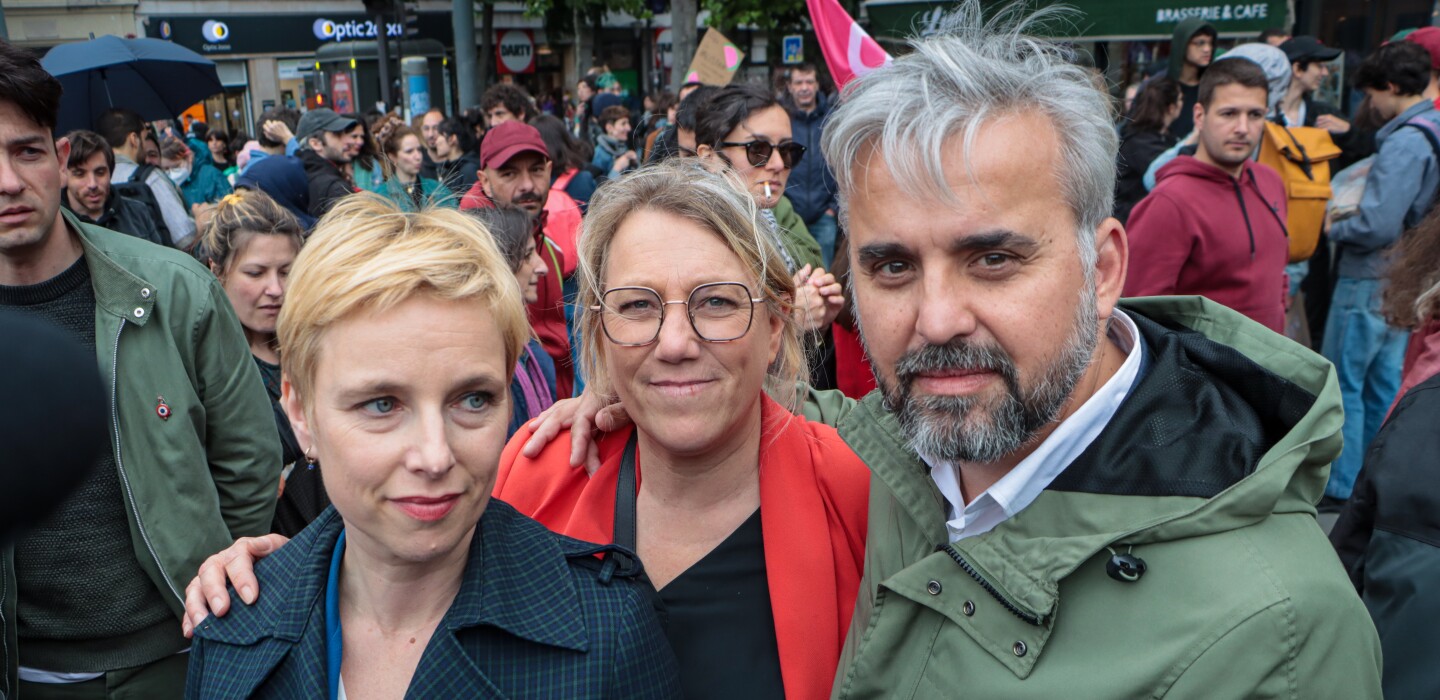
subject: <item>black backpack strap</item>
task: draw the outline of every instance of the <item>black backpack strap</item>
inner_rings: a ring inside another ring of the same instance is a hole
[[[1281,127],[1289,138],[1297,153],[1301,156],[1301,160],[1298,164],[1305,176],[1312,181],[1315,179],[1312,166],[1312,162],[1303,146],[1296,138],[1288,126],[1282,124]]]
[[[624,549],[605,553],[606,567],[605,572],[606,578],[618,568],[632,568],[637,562],[627,561],[636,550],[637,535],[636,512],[637,487],[636,464],[636,454],[638,442],[637,434],[632,432],[623,451],[617,481],[613,527],[613,543]]]
[[[637,483],[636,466],[637,434],[632,432],[623,453],[617,483],[617,493],[615,511],[615,543],[632,551],[636,550],[637,532],[636,515]]]
[[[643,584],[641,589],[660,621],[662,628],[668,627],[668,611],[663,601],[651,582],[636,554],[637,529],[636,520],[637,478],[636,456],[638,440],[637,433],[632,432],[624,449],[618,475],[615,506],[613,544],[606,549],[602,562],[599,577],[602,583],[608,583],[614,576],[633,577]]]

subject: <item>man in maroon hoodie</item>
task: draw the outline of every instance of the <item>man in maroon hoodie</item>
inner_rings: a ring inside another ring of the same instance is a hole
[[[1195,156],[1179,156],[1158,171],[1156,188],[1134,208],[1128,222],[1128,236],[1131,255],[1124,290],[1125,296],[1200,295],[1233,308],[1277,332],[1283,332],[1287,286],[1284,269],[1288,259],[1285,191],[1280,177],[1270,168],[1250,160],[1264,131],[1268,92],[1266,75],[1257,64],[1243,58],[1216,62],[1202,77],[1194,113],[1198,142]]]

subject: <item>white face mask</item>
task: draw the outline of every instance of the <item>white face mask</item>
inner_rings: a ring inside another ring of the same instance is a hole
[[[169,177],[176,186],[182,185],[189,177],[191,173],[191,167],[189,163],[182,161],[179,165],[174,168],[167,169],[166,172]]]

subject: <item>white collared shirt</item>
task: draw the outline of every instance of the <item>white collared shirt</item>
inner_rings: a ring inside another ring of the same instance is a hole
[[[1118,371],[1081,406],[1057,426],[1037,448],[1010,471],[967,505],[964,501],[958,473],[960,465],[921,457],[930,468],[932,478],[947,502],[947,530],[951,542],[987,532],[1025,508],[1088,447],[1107,425],[1136,382],[1141,364],[1142,342],[1133,320],[1116,308],[1106,336],[1128,354]]]

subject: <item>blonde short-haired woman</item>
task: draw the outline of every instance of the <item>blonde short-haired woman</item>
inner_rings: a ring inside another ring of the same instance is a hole
[[[376,196],[347,197],[324,217],[295,264],[278,331],[284,363],[283,402],[307,459],[318,461],[333,507],[254,571],[268,595],[258,604],[203,623],[194,632],[188,698],[255,696],[365,697],[678,698],[675,663],[640,584],[623,574],[600,570],[601,547],[556,535],[490,496],[510,414],[508,385],[530,332],[516,279],[483,226],[456,211],[432,210],[406,214]]]

